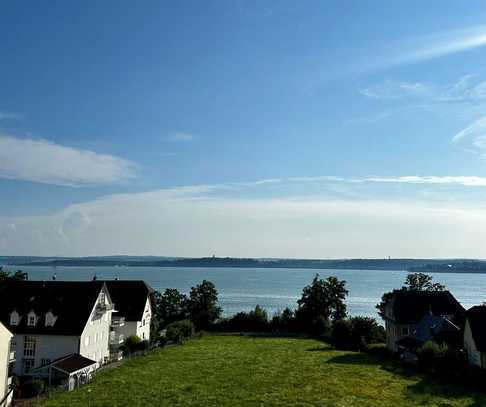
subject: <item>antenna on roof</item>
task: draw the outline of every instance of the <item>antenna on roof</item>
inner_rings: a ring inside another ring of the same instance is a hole
[[[96,271],[93,277],[92,281],[96,281],[97,279]]]
[[[56,281],[57,277],[56,273],[55,272],[52,276],[52,280],[55,281]]]

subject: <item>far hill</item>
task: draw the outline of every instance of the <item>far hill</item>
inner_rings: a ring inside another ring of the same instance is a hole
[[[93,257],[0,257],[0,264],[20,266],[42,266],[55,267],[60,266],[94,267],[109,266],[130,267],[213,267],[252,268],[287,268],[320,269],[403,270],[429,272],[475,272],[479,273],[486,272],[486,261],[459,259],[317,259],[265,259],[222,257],[186,258],[147,256],[100,256]]]

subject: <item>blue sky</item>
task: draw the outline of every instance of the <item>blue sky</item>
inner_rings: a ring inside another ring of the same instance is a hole
[[[486,225],[486,32],[484,2],[360,2],[228,1],[196,2],[90,2],[58,1],[30,4],[21,1],[1,4],[0,25],[0,254],[77,255],[125,254],[314,257],[383,257],[387,256],[444,257],[486,257],[481,243]]]

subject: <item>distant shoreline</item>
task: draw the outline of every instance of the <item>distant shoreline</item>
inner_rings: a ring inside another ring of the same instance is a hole
[[[0,263],[14,267],[34,266],[43,267],[152,267],[167,268],[171,267],[234,268],[276,268],[299,269],[322,269],[331,270],[336,269],[405,271],[431,273],[472,273],[477,274],[486,273],[486,261],[480,260],[458,259],[337,259],[333,260],[313,259],[263,259],[220,257],[186,258],[140,257],[117,256],[97,257],[63,258],[19,257],[0,256]]]

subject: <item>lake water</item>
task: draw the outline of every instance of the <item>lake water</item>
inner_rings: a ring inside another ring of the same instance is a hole
[[[308,285],[317,272],[322,277],[333,276],[346,280],[349,293],[347,303],[350,314],[377,317],[375,306],[380,300],[382,294],[395,288],[400,288],[407,274],[405,271],[349,270],[272,269],[258,268],[171,268],[145,267],[24,267],[12,266],[9,270],[21,269],[29,273],[29,278],[33,280],[43,279],[50,280],[55,272],[58,280],[91,280],[95,274],[100,279],[143,279],[155,289],[176,288],[185,293],[189,292],[190,288],[205,279],[212,281],[219,292],[219,299],[225,315],[230,315],[242,310],[248,311],[258,304],[266,309],[270,316],[286,307],[294,308],[304,286]],[[432,273],[435,280],[445,285],[466,309],[486,301],[486,274]]]

